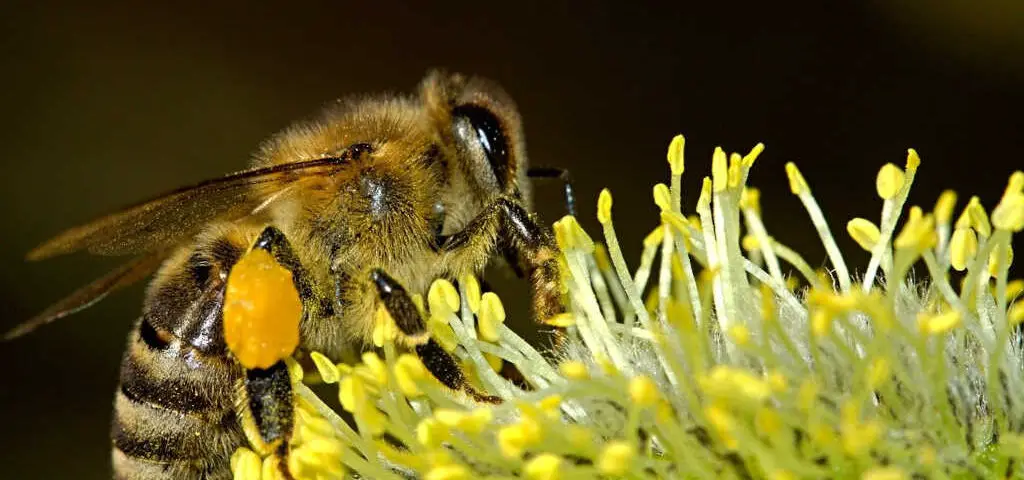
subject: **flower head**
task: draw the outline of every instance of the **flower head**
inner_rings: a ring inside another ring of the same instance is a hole
[[[670,185],[658,184],[652,195],[660,213],[636,269],[629,268],[616,237],[611,193],[602,190],[597,206],[604,242],[595,242],[571,216],[554,224],[570,313],[552,320],[567,331],[556,351],[540,352],[505,326],[505,310],[496,294],[482,294],[476,279],[460,279],[459,288],[441,279],[430,289],[425,310],[432,335],[463,364],[475,388],[504,400],[495,405],[478,404],[434,380],[418,359],[390,342],[355,366],[333,364],[320,354],[312,355],[321,380],[338,385],[341,404],[355,419],[348,424],[307,388],[300,386],[297,430],[287,468],[297,478],[339,478],[354,472],[365,478],[591,478],[623,476],[641,478],[827,478],[1002,477],[1019,470],[1024,454],[1024,367],[1017,324],[1024,322],[1024,282],[1008,279],[1012,235],[1024,227],[1024,174],[1015,173],[990,217],[974,196],[954,224],[956,194],[944,192],[932,212],[905,206],[921,159],[910,149],[904,168],[888,163],[877,175],[875,187],[883,205],[879,219],[830,220],[819,208],[806,177],[793,163],[786,166],[792,193],[799,198],[828,255],[829,274],[817,273],[803,257],[774,238],[759,206],[760,191],[746,185],[748,174],[763,145],[742,156],[717,149],[695,211],[687,212],[680,206],[684,140],[678,136],[669,147]],[[841,225],[871,257],[865,268],[849,267],[832,234]],[[236,478],[258,479],[267,461],[245,448],[231,459]],[[497,373],[491,365],[497,359],[513,364],[533,388],[525,391]],[[914,267],[928,275],[911,279]]]

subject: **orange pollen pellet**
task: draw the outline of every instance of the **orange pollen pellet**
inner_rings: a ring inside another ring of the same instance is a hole
[[[227,346],[244,367],[265,369],[291,354],[299,343],[299,325],[302,315],[302,304],[293,282],[292,273],[280,265],[265,249],[253,249],[244,255],[232,268],[227,281],[223,311],[224,334]]]

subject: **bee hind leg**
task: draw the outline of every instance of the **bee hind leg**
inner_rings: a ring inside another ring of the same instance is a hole
[[[294,393],[288,368],[284,361],[279,361],[266,369],[247,369],[241,383],[241,389],[244,393],[240,408],[243,428],[250,445],[263,456],[274,455],[278,460],[278,468],[285,479],[292,479],[286,460],[289,453],[289,442],[292,436],[295,416]]]
[[[443,349],[438,342],[429,336],[425,323],[407,291],[396,281],[380,269],[371,272],[371,278],[378,291],[379,298],[393,319],[398,329],[413,347],[417,355],[431,374],[450,389],[463,392],[478,402],[489,403],[501,403],[501,398],[484,394],[475,389],[467,380],[464,373],[453,356]]]

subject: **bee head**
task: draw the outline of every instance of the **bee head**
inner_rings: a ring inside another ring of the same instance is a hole
[[[482,202],[503,195],[515,195],[528,202],[528,183],[525,176],[527,163],[520,116],[511,98],[497,85],[484,79],[440,72],[431,72],[421,86],[421,95],[441,138],[463,174],[473,185]]]

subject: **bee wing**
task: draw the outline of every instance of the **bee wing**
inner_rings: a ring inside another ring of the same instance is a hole
[[[110,293],[130,285],[146,277],[156,269],[167,255],[166,249],[144,255],[124,264],[116,269],[80,288],[34,317],[18,325],[3,335],[2,339],[6,341],[22,336],[41,326],[89,307],[102,299]]]
[[[348,154],[341,157],[332,157],[247,170],[182,188],[66,231],[30,251],[26,257],[30,260],[38,260],[81,250],[103,255],[120,255],[147,252],[177,244],[183,239],[195,234],[204,224],[217,219],[234,219],[248,215],[263,202],[273,201],[276,195],[261,199],[252,187],[263,185],[271,185],[266,191],[279,193],[295,182],[337,168],[348,160]]]

